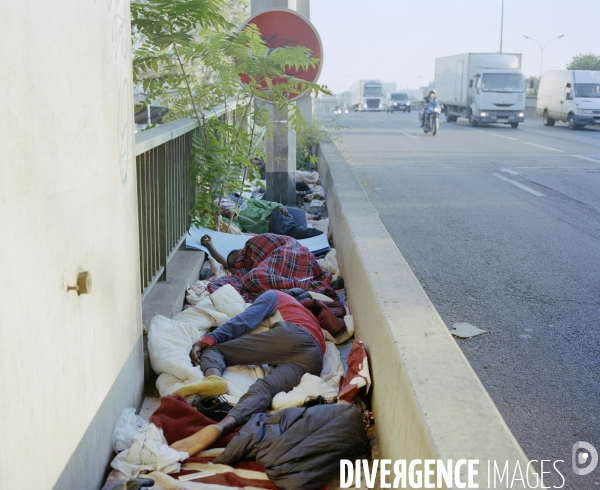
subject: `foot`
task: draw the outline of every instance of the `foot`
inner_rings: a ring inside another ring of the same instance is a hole
[[[170,447],[180,452],[185,452],[192,456],[209,447],[220,438],[223,428],[217,425],[209,425],[192,435],[184,439],[174,442]]]
[[[177,394],[184,397],[196,394],[201,396],[226,394],[227,390],[227,381],[219,376],[211,375],[206,377],[201,381],[184,386],[170,394]]]

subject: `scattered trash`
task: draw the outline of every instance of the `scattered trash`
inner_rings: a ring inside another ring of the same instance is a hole
[[[487,333],[487,331],[481,329],[475,326],[468,323],[455,323],[452,325],[453,329],[449,331],[453,336],[461,338],[470,338],[482,334]]]
[[[134,436],[138,433],[138,431],[147,427],[148,423],[138,415],[136,415],[134,408],[126,408],[122,410],[120,417],[117,422],[113,435],[112,441],[114,451],[118,453],[128,448],[132,445]]]

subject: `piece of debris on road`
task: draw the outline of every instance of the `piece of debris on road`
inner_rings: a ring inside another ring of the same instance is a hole
[[[468,323],[454,323],[450,332],[454,337],[465,338],[470,338],[482,334],[487,333],[487,331],[481,329],[475,326]]]

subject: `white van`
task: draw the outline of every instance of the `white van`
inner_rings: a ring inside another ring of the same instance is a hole
[[[557,120],[567,122],[570,129],[576,129],[592,124],[600,124],[600,71],[568,70],[553,70],[544,72],[540,84],[537,97],[536,114],[543,117],[543,123],[547,126],[553,126]]]
[[[411,103],[406,93],[394,92],[388,92],[386,95],[386,112],[402,111],[410,113],[411,109]]]

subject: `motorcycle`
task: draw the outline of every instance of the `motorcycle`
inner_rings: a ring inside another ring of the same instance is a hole
[[[441,105],[435,99],[430,101],[428,105],[423,104],[424,108],[423,112],[421,112],[420,116],[423,123],[423,129],[425,133],[431,132],[435,136],[439,128],[439,120],[441,112]],[[425,115],[426,112],[426,118],[423,122]]]

